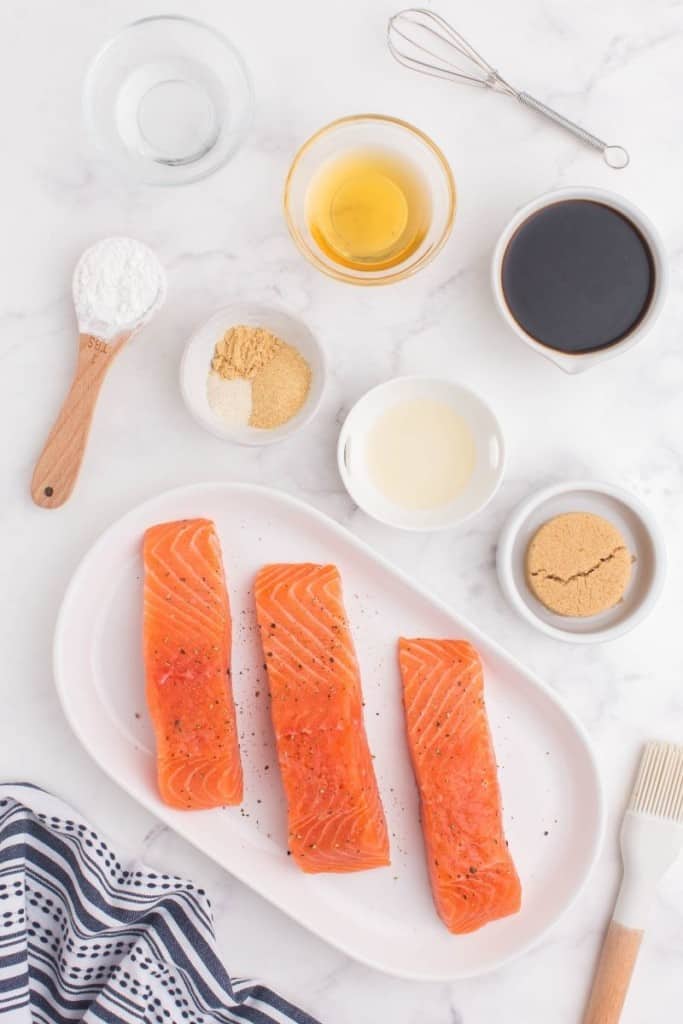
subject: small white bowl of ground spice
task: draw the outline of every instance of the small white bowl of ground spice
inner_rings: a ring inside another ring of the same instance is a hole
[[[315,415],[322,397],[325,379],[325,362],[322,347],[305,323],[282,310],[272,307],[236,304],[219,310],[193,334],[186,346],[181,365],[181,390],[188,410],[198,423],[217,437],[246,445],[263,445],[283,440],[308,422]]]

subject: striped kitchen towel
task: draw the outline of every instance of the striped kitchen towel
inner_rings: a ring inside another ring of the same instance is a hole
[[[261,984],[229,977],[218,956],[209,902],[203,890],[180,878],[154,871],[138,863],[124,864],[90,826],[62,801],[29,784],[0,784],[0,1017],[9,1024],[59,1024],[73,1022],[120,1024],[221,1024],[232,1021],[253,1024],[316,1024],[313,1019]]]

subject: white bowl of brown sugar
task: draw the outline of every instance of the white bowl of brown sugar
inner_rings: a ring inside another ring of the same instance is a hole
[[[666,570],[666,551],[661,530],[647,506],[624,488],[600,481],[569,481],[544,488],[528,497],[513,511],[500,536],[496,556],[499,582],[510,604],[528,623],[555,639],[582,644],[610,641],[628,632],[648,615],[660,597]]]
[[[218,309],[188,340],[182,359],[180,373],[181,392],[189,412],[200,425],[217,437],[244,445],[264,445],[283,440],[308,423],[318,410],[324,389],[326,370],[324,354],[319,341],[305,323],[281,309],[259,305],[236,304]]]

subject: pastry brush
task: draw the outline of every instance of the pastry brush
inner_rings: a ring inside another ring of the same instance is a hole
[[[662,742],[649,742],[644,750],[635,784],[621,829],[621,845],[623,864],[623,878],[611,921],[603,945],[584,1019],[584,1024],[615,1024],[619,1021],[657,885],[664,872],[672,865],[683,845],[683,746]]]

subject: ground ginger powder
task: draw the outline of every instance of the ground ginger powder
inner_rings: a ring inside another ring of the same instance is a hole
[[[278,337],[263,328],[240,325],[230,328],[216,345],[212,362],[212,369],[225,379],[239,378],[253,380],[257,374],[284,344]]]
[[[303,406],[308,396],[311,383],[311,368],[298,350],[267,330],[259,327],[239,325],[229,329],[215,347],[211,368],[212,372],[225,380],[246,380],[251,386],[251,414],[248,422],[250,426],[261,429],[274,429],[289,421]]]

